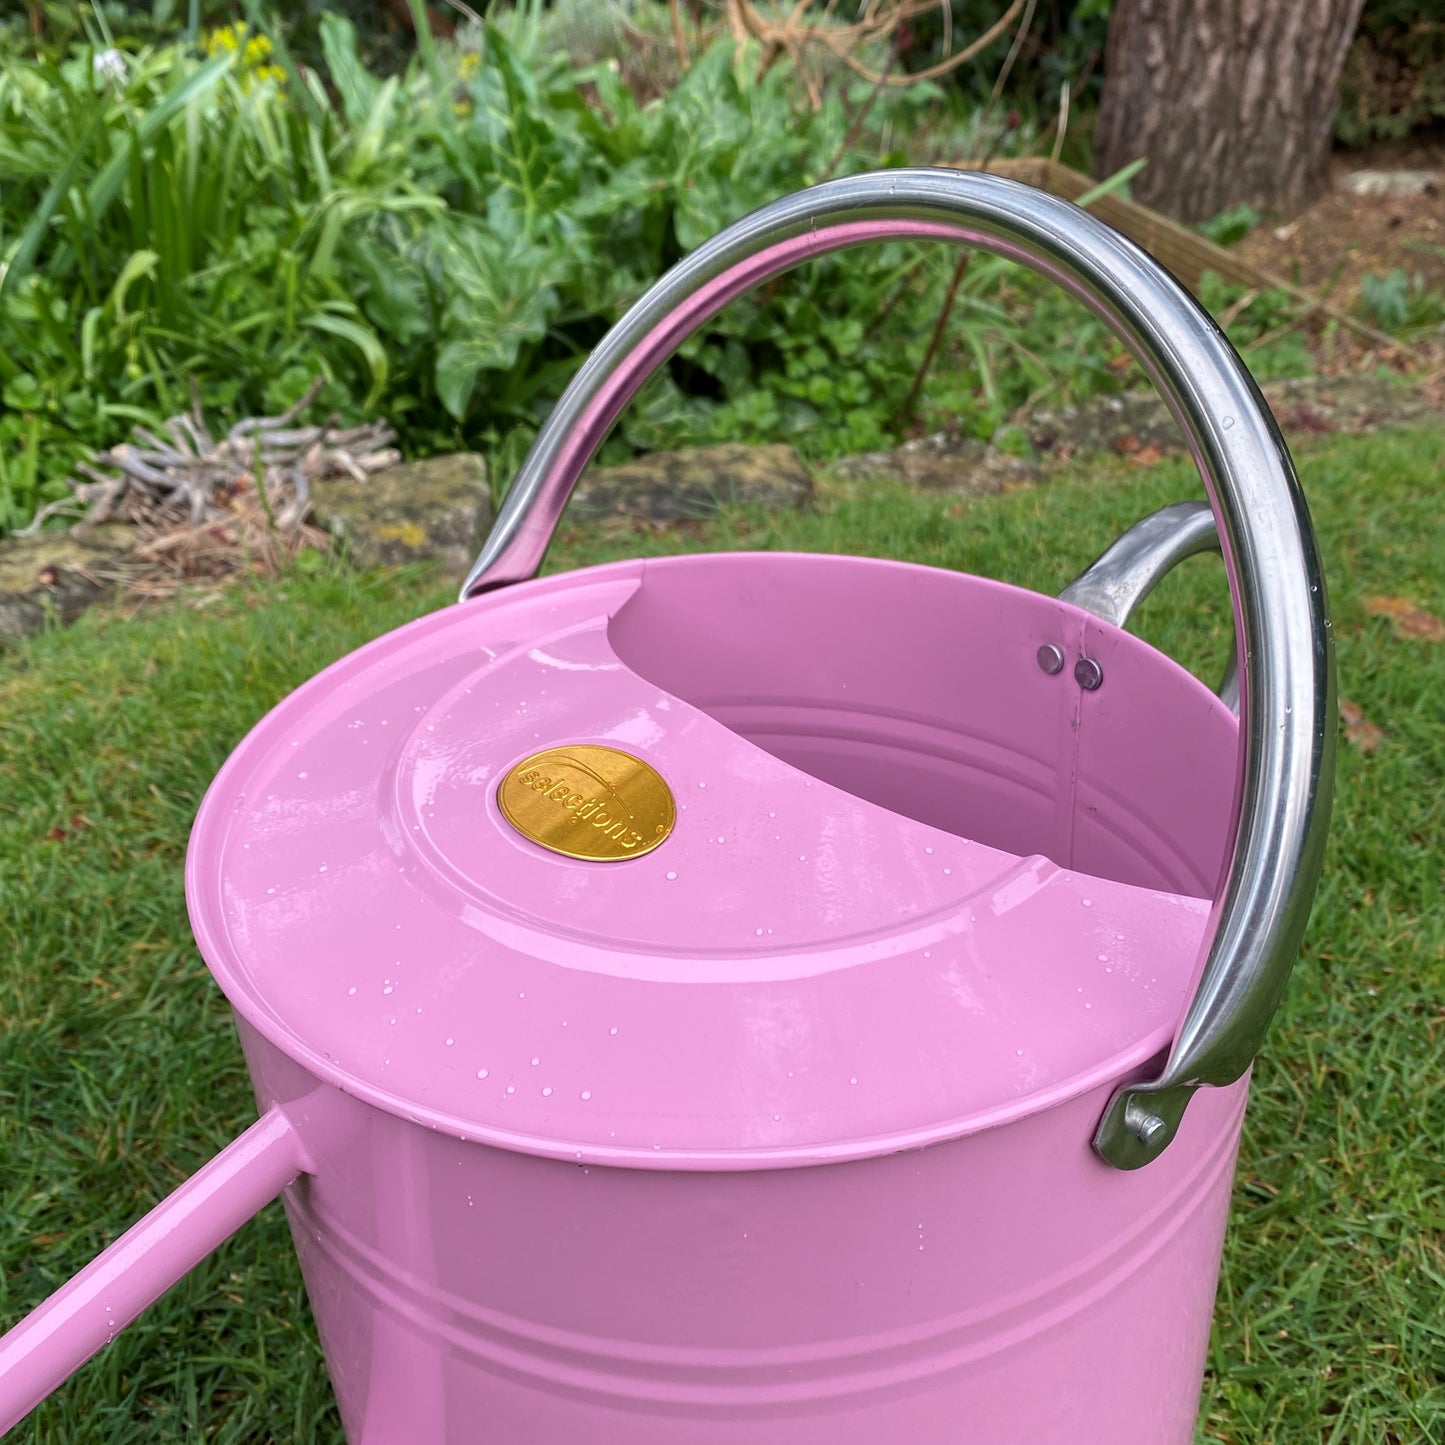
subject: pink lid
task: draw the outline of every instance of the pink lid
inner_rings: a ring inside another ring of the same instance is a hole
[[[1149,778],[1148,745],[1119,753],[1145,800],[1080,750],[1094,700],[1033,661],[1039,643],[1103,637],[1114,709],[1145,688],[1158,734],[1176,710],[1194,734],[1196,788],[1231,779],[1234,722],[1205,689],[1143,645],[1058,602],[987,581],[903,564],[773,554],[629,562],[520,585],[424,618],[355,652],[286,698],[239,746],[204,799],[191,842],[187,879],[191,917],[205,958],[238,1011],[311,1071],[388,1109],[463,1135],[530,1152],[668,1166],[751,1167],[879,1152],[1003,1122],[1138,1066],[1169,1043],[1209,909],[1203,901],[1227,818],[1205,816],[1188,845],[1167,839],[1170,784]],[[497,787],[513,765],[544,748],[598,743],[639,757],[664,778],[676,801],[676,826],[654,851],[612,863],[567,858],[525,838],[498,810]],[[1100,745],[1129,721],[1099,712]],[[1084,844],[1079,812],[1093,819],[1099,842]]]

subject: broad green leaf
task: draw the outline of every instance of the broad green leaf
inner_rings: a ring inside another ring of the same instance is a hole
[[[362,404],[364,409],[369,410],[374,407],[385,389],[389,373],[389,364],[386,350],[374,331],[364,324],[348,317],[328,312],[320,312],[306,318],[304,325],[347,342],[357,350],[370,374],[371,388]]]
[[[125,304],[126,292],[134,282],[144,276],[154,275],[160,256],[154,251],[142,250],[133,254],[122,269],[111,291],[110,302],[114,312],[114,322],[119,325],[126,319]]]
[[[328,73],[340,96],[345,117],[355,128],[364,125],[373,113],[379,93],[383,87],[368,71],[359,58],[355,28],[349,19],[328,10],[322,13],[319,23],[320,39]]]

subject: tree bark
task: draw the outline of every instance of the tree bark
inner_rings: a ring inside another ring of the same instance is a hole
[[[1149,161],[1132,183],[1133,198],[1181,220],[1202,221],[1244,202],[1263,212],[1285,214],[1300,210],[1324,186],[1341,70],[1364,0],[1115,0],[1105,56],[1105,83],[1096,134],[1097,173],[1104,178],[1143,155]]]

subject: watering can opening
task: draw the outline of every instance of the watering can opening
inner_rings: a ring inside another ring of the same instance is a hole
[[[1019,857],[1041,855],[1059,866],[1118,883],[1199,897],[1212,896],[1226,852],[1237,736],[1227,708],[1169,658],[1050,598],[987,579],[869,559],[771,555],[689,557],[645,564],[637,590],[610,618],[607,641],[627,667],[791,767],[896,814]],[[1096,686],[1085,690],[1071,675],[1076,658],[1098,669]],[[1069,651],[1068,666],[1045,672],[1039,648]],[[1107,671],[1095,654],[1110,653]]]

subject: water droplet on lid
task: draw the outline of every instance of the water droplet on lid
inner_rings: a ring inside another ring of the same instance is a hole
[[[925,855],[932,855],[934,851],[931,846],[925,846],[924,851]]]
[[[777,1113],[773,1114],[773,1121],[777,1122],[781,1121],[782,1115]]]
[[[854,1086],[858,1085],[859,1081],[857,1076],[851,1076],[849,1080],[850,1085]]]
[[[454,1046],[455,1042],[454,1037],[449,1037],[445,1039],[445,1045],[448,1047]]]
[[[668,881],[674,881],[679,875],[674,871],[668,871],[665,876]]]
[[[553,1092],[553,1088],[550,1086],[544,1086],[541,1092],[544,1097],[550,1097]]]
[[[305,779],[308,777],[308,773],[306,771],[301,771],[297,775],[299,779]]]
[[[769,818],[776,818],[776,812],[771,810],[768,814]]]
[[[535,1067],[540,1065],[540,1058],[535,1056],[530,1059],[531,1066]]]
[[[322,864],[317,871],[323,873],[329,870],[326,864]]]
[[[1080,900],[1083,907],[1093,907],[1093,901],[1088,898],[1084,898]]]
[[[619,1029],[615,1026],[610,1028],[610,1035],[615,1036],[619,1033]]]
[[[1023,1056],[1024,1052],[1022,1049],[1016,1049],[1016,1056],[1021,1057]]]
[[[700,789],[704,789],[707,787],[707,783],[704,781],[699,781],[697,785]],[[654,1147],[660,1147],[659,1145]]]
[[[765,931],[762,927],[755,928],[755,936],[762,937]]]
[[[479,1068],[476,1072],[476,1077],[479,1079],[486,1079],[489,1075],[489,1070],[486,1068]]]
[[[952,870],[948,867],[944,867],[942,871],[945,876],[951,875]]]
[[[593,1096],[591,1090],[582,1090],[580,1096],[583,1102],[590,1101]]]
[[[516,1086],[509,1084],[506,1088],[505,1092],[508,1096],[516,1094]]]

